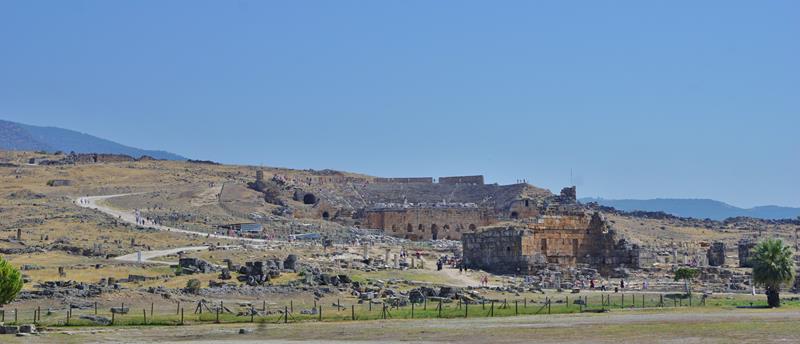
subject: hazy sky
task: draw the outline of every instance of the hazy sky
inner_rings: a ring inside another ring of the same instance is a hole
[[[167,150],[193,158],[235,163],[304,168],[331,168],[385,176],[430,176],[485,174],[490,182],[511,183],[520,178],[555,191],[568,184],[573,169],[579,195],[613,198],[687,197],[719,199],[740,206],[771,204],[800,206],[800,4],[794,1],[266,1],[0,1],[0,119],[70,128],[138,147]]]

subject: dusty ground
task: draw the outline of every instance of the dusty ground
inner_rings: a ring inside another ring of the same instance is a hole
[[[279,324],[206,325],[185,327],[154,327],[148,328],[57,330],[36,337],[34,341],[44,343],[139,343],[152,342],[175,343],[209,343],[214,342],[237,343],[291,343],[297,341],[307,341],[313,343],[394,343],[405,342],[424,343],[428,342],[469,343],[515,343],[530,342],[553,343],[635,343],[648,342],[671,343],[788,343],[800,341],[800,332],[795,328],[800,318],[800,310],[793,308],[781,310],[715,309],[709,311],[695,310],[691,313],[682,311],[656,313],[649,311],[616,311],[605,314],[586,314],[443,320],[404,320]],[[10,337],[8,343],[28,343],[31,339]],[[239,329],[246,329],[247,334],[238,334]]]

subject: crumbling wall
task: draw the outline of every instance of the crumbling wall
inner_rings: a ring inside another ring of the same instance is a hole
[[[706,254],[709,266],[723,266],[725,263],[725,255],[726,247],[723,242],[713,242],[709,248]]]
[[[607,223],[599,213],[591,215],[545,216],[523,228],[507,227],[492,228],[476,233],[465,233],[462,237],[465,264],[471,268],[476,268],[498,273],[531,273],[541,269],[547,264],[554,264],[564,268],[575,267],[579,264],[587,264],[607,274],[618,268],[639,268],[639,247],[617,237],[615,231],[609,229]]]
[[[484,185],[484,176],[480,175],[476,175],[474,176],[462,176],[440,177],[438,180],[439,184],[457,184],[478,185]]]
[[[401,184],[416,183],[429,184],[433,184],[433,177],[404,177],[402,178],[375,178],[375,183],[396,183]]]
[[[525,228],[501,227],[476,233],[467,233],[462,236],[463,256],[465,266],[469,268],[480,269],[497,273],[518,274],[527,273],[533,268],[546,266],[546,259],[543,255],[531,253],[535,250],[530,246],[534,245],[531,230]]]
[[[507,213],[507,217],[512,220],[517,219],[523,219],[535,217],[540,215],[541,200],[526,198],[524,199],[520,199],[512,202]]]
[[[737,246],[738,250],[739,266],[742,267],[752,267],[750,260],[751,250],[757,245],[756,241],[748,239],[744,239],[739,242]]]
[[[479,227],[498,222],[491,209],[480,208],[434,207],[411,207],[407,208],[373,209],[365,212],[367,228],[378,229],[383,229],[387,234],[412,240],[422,240],[439,239],[460,240],[463,233],[474,231]]]

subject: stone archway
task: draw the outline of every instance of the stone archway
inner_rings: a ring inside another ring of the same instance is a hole
[[[312,205],[317,203],[317,198],[314,194],[310,193],[308,193],[304,195],[303,199],[303,203],[308,205]]]
[[[513,219],[518,219],[519,217],[519,213],[515,211],[512,211],[510,215],[510,218]]]

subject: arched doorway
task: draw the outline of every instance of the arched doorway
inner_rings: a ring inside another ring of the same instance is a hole
[[[317,201],[317,199],[315,195],[311,193],[308,193],[304,195],[303,199],[303,203],[308,205],[312,205],[316,203]]]
[[[519,215],[518,212],[514,211],[510,214],[511,219],[518,219]]]
[[[409,223],[406,228],[407,233],[411,233],[413,232],[413,228],[412,224]]]
[[[328,211],[324,211],[322,214],[322,218],[325,220],[328,220],[329,219],[330,215]]]
[[[438,238],[438,227],[436,224],[432,224],[431,227],[431,234],[432,240],[437,240]]]

